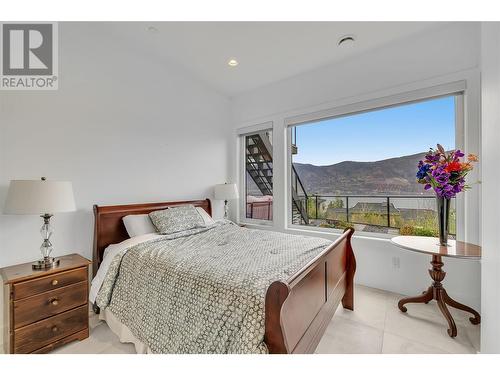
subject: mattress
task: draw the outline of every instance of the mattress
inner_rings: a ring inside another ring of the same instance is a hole
[[[94,290],[98,290],[95,300],[106,320],[110,319],[115,329],[140,343],[135,345],[143,352],[162,353],[267,353],[267,348],[264,342],[265,318],[265,295],[270,283],[279,280],[286,280],[328,246],[331,242],[324,239],[242,228],[228,221],[220,221],[211,226],[167,236],[153,235],[110,249],[107,254],[92,286]],[[118,326],[117,322],[126,327],[128,332]]]

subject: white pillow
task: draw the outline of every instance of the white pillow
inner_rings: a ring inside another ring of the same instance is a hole
[[[122,218],[124,224],[128,234],[131,238],[134,237],[145,234],[156,233],[157,231],[150,218],[148,214],[141,214],[137,215],[128,215]]]
[[[196,209],[198,212],[202,217],[206,227],[215,223],[215,220],[201,207],[196,207]]]

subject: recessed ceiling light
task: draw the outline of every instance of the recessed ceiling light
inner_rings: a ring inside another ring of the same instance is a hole
[[[158,31],[158,29],[157,28],[153,26],[149,26],[148,28],[147,26],[147,31],[153,33],[157,33]]]
[[[338,39],[338,46],[347,46],[351,45],[355,42],[355,38],[354,35],[345,35]]]
[[[235,67],[239,65],[239,62],[238,61],[234,59],[230,59],[227,63],[230,67]]]

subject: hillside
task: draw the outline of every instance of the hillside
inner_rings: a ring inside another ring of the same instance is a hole
[[[398,195],[413,194],[422,194],[424,190],[422,185],[416,183],[415,177],[418,161],[424,157],[425,153],[411,155],[372,162],[361,162],[347,161],[327,166],[316,166],[309,164],[293,163],[308,193],[340,195],[345,194],[393,194]],[[433,191],[426,191],[426,195],[433,195]]]

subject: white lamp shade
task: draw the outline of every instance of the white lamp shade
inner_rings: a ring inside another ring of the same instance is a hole
[[[64,181],[30,180],[11,180],[4,209],[4,214],[51,214],[59,212],[64,212],[75,211],[75,205],[72,186],[72,182]]]
[[[229,200],[238,199],[238,192],[237,185],[235,184],[219,184],[215,186],[214,190],[215,194],[215,199],[218,200]]]

